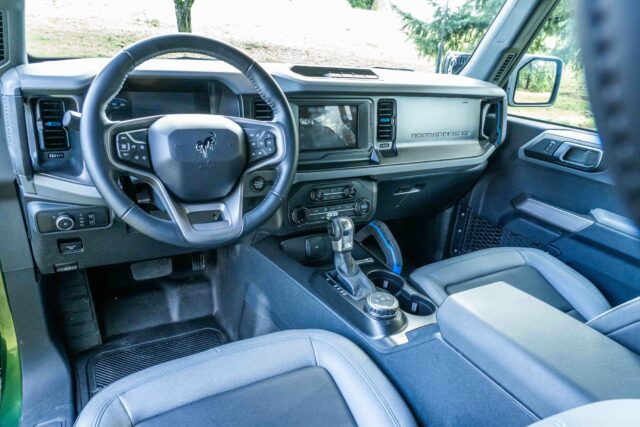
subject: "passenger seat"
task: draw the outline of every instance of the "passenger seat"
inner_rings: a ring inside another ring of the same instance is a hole
[[[559,260],[543,251],[530,248],[492,248],[466,254],[431,264],[415,270],[410,276],[414,286],[430,297],[437,305],[441,305],[449,295],[496,282],[503,281],[545,302],[579,320],[584,322],[634,351],[640,354],[640,297],[619,306],[612,308],[600,291],[586,278]]]

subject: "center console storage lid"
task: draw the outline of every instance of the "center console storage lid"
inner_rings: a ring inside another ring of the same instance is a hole
[[[640,398],[640,357],[612,340],[553,307],[503,282],[499,282],[452,295],[447,298],[436,314],[443,339],[461,353],[540,418],[600,400]]]

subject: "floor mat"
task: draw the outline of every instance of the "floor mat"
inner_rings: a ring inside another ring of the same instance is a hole
[[[127,335],[84,354],[76,360],[76,377],[78,381],[79,407],[83,407],[89,399],[101,390],[116,381],[136,372],[159,364],[214,348],[227,342],[224,335],[218,328],[202,322],[187,322],[187,324],[162,328],[156,328]]]

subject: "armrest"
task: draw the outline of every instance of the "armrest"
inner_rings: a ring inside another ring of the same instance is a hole
[[[437,315],[443,339],[456,349],[538,416],[542,418],[573,408],[601,400],[633,398],[640,398],[640,357],[608,338],[562,312],[503,282],[500,282],[451,295],[440,308]]]

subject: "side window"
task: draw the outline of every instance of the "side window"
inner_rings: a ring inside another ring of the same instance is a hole
[[[577,43],[575,20],[572,14],[572,1],[562,0],[558,5],[533,42],[511,78],[509,84],[510,104],[509,113],[513,115],[587,129],[595,129],[595,124],[588,98],[581,53]]]

